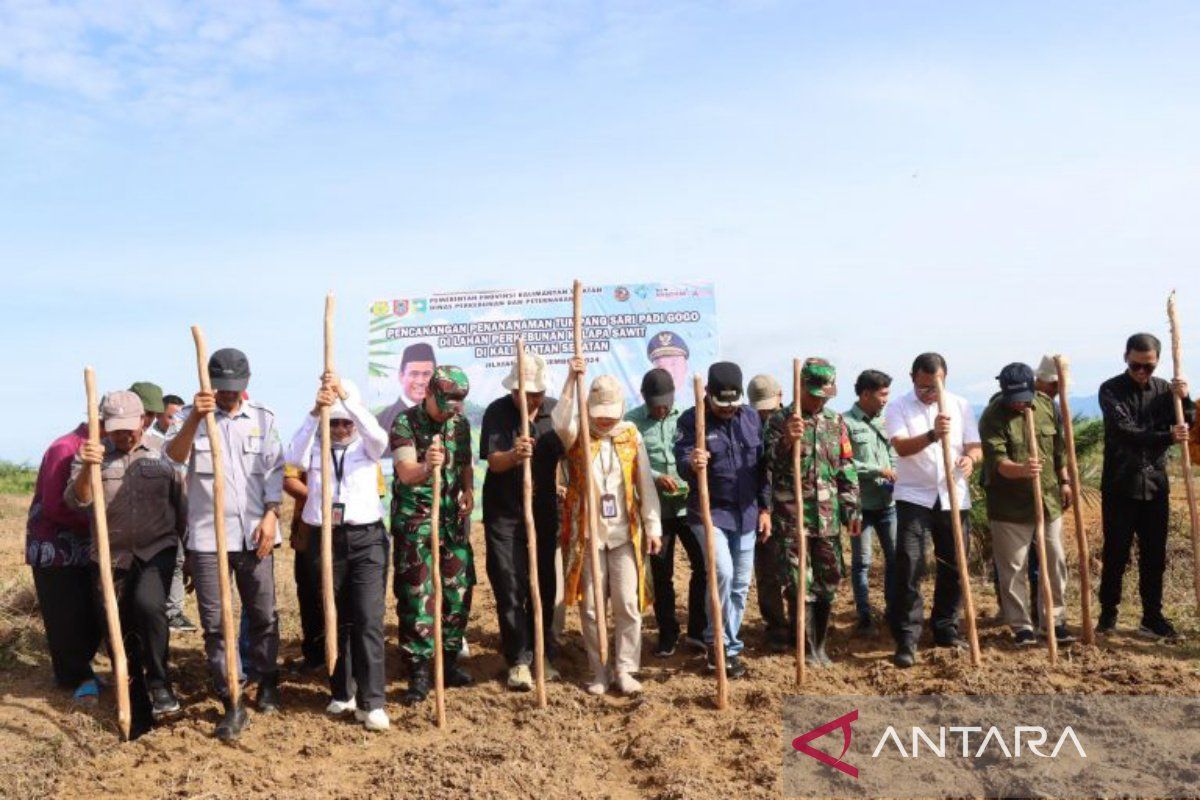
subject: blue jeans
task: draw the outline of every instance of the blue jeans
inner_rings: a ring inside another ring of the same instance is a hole
[[[736,656],[743,650],[744,644],[738,637],[745,610],[753,570],[756,534],[754,530],[742,532],[715,528],[716,550],[715,557],[718,596],[721,604],[725,650],[727,656]],[[699,541],[707,562],[706,534],[703,526],[692,526],[692,530]],[[712,619],[708,619],[704,635],[705,643],[711,645],[713,641]],[[707,617],[708,603],[704,603]]]
[[[858,537],[851,537],[852,550],[851,581],[857,614],[861,621],[869,618],[871,608],[869,598],[869,571],[873,561],[873,537],[878,537],[885,563],[884,578],[884,598],[890,598],[894,581],[894,562],[897,519],[895,505],[883,509],[862,511],[862,534]]]

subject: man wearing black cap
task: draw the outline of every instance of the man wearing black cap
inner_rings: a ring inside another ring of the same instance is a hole
[[[406,409],[420,405],[423,400],[437,364],[433,349],[428,343],[418,342],[407,346],[402,354],[398,376],[401,387],[401,392],[396,401],[376,416],[381,426],[385,431],[390,431],[397,416]]]
[[[1030,608],[1031,593],[1040,590],[1036,584],[1027,588],[1024,577],[1037,528],[1032,480],[1041,481],[1045,519],[1045,542],[1053,602],[1054,634],[1059,642],[1072,641],[1065,625],[1066,564],[1061,538],[1063,510],[1069,507],[1072,498],[1065,463],[1064,437],[1050,397],[1036,391],[1034,370],[1024,363],[1007,364],[998,377],[1001,391],[994,397],[980,417],[979,428],[983,451],[981,480],[986,494],[989,525],[993,541],[993,555],[999,574],[999,595],[1003,615],[1019,647],[1037,644]],[[1041,459],[1032,459],[1027,444],[1024,411],[1033,408],[1034,428]]]
[[[707,441],[697,450],[694,406],[683,413],[678,422],[674,450],[679,472],[688,482],[689,490],[687,521],[703,549],[706,540],[697,491],[698,470],[703,470],[709,491],[712,523],[716,529],[717,545],[714,557],[717,573],[717,587],[722,607],[727,674],[734,679],[747,674],[739,655],[744,647],[739,635],[753,569],[756,534],[765,541],[770,535],[769,492],[759,416],[750,406],[743,404],[742,372],[738,366],[730,362],[716,362],[709,369],[704,407]],[[704,636],[710,647],[708,663],[715,670],[711,619]]]
[[[660,501],[662,528],[662,550],[650,558],[655,600],[654,606],[659,638],[654,655],[664,658],[674,654],[680,631],[676,617],[673,578],[675,544],[678,539],[686,551],[691,569],[689,580],[686,639],[702,648],[705,623],[705,567],[703,553],[686,520],[688,487],[678,473],[673,447],[681,411],[675,405],[675,383],[670,373],[659,367],[645,373],[641,386],[644,404],[629,411],[625,418],[634,424],[642,434]]]
[[[277,525],[282,494],[284,457],[274,413],[256,402],[242,399],[250,377],[249,363],[243,352],[231,348],[214,351],[207,366],[213,391],[197,391],[193,403],[179,411],[180,430],[166,442],[165,452],[174,462],[187,465],[188,527],[188,563],[194,581],[209,670],[216,691],[225,705],[225,714],[215,733],[222,740],[236,739],[249,720],[243,707],[231,704],[225,676],[225,658],[214,521],[212,440],[204,420],[207,413],[216,413],[224,477],[224,517],[230,566],[248,625],[250,662],[243,665],[247,678],[258,682],[258,707],[261,714],[276,711],[279,705],[277,662],[279,643],[272,551],[281,541]]]

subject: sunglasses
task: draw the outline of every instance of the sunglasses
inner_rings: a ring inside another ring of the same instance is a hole
[[[354,423],[352,420],[333,419],[329,421],[331,427],[353,427]]]
[[[1157,363],[1149,363],[1129,362],[1127,366],[1131,372],[1143,372],[1149,374],[1154,372],[1157,366]]]

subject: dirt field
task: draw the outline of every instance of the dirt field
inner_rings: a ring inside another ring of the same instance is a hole
[[[664,662],[652,658],[653,620],[647,617],[642,698],[591,698],[580,688],[586,666],[575,611],[569,613],[562,682],[549,686],[549,709],[538,712],[531,695],[508,693],[499,680],[502,670],[493,600],[482,569],[469,634],[472,652],[466,666],[480,679],[473,688],[448,693],[448,729],[440,734],[432,724],[432,701],[415,710],[389,703],[394,728],[386,734],[367,734],[359,725],[325,718],[326,686],[318,678],[284,681],[285,712],[271,718],[255,717],[238,743],[227,747],[210,738],[220,707],[206,692],[199,633],[179,635],[172,642],[177,687],[185,717],[130,744],[118,743],[111,692],[95,708],[80,708],[53,686],[27,568],[21,564],[26,497],[0,497],[0,798],[138,797],[403,797],[686,798],[775,797],[783,752],[780,710],[783,698],[794,693],[791,656],[765,654],[755,597],[744,628],[751,678],[731,683],[730,710],[720,714],[712,708],[713,680],[702,671],[702,655],[682,651]],[[975,582],[985,665],[973,670],[965,655],[924,649],[917,668],[901,672],[890,665],[891,642],[885,633],[870,641],[851,638],[852,605],[845,585],[832,638],[833,670],[810,673],[809,693],[846,694],[1078,692],[1200,694],[1200,627],[1190,607],[1190,547],[1177,520],[1173,531],[1167,609],[1188,639],[1181,645],[1160,645],[1136,639],[1136,570],[1127,580],[1122,630],[1093,649],[1074,644],[1053,671],[1046,666],[1044,649],[1015,652],[1006,633],[992,619],[996,607],[990,586]],[[297,655],[298,625],[288,550],[279,551],[278,568],[284,659]],[[395,647],[395,617],[389,612],[389,699],[402,692]],[[477,529],[476,555],[482,565],[483,544]],[[1078,602],[1071,606],[1072,623],[1078,623]]]

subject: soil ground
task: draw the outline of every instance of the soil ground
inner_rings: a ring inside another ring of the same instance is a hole
[[[284,713],[257,717],[236,745],[220,745],[211,736],[220,707],[207,691],[200,634],[177,635],[172,642],[176,687],[185,711],[182,718],[128,744],[118,742],[111,692],[104,693],[98,706],[80,707],[53,685],[28,569],[22,564],[26,497],[0,495],[0,797],[272,798],[353,797],[592,798],[775,798],[785,744],[780,732],[783,698],[795,694],[792,657],[766,653],[754,595],[743,630],[751,676],[730,684],[730,709],[719,713],[713,707],[714,679],[703,671],[703,655],[681,649],[671,659],[655,660],[650,651],[656,635],[652,616],[646,616],[642,697],[591,697],[581,689],[586,663],[574,610],[569,611],[561,681],[548,686],[549,709],[537,711],[532,695],[505,691],[492,592],[481,568],[468,637],[472,649],[466,667],[479,678],[475,686],[448,692],[446,731],[434,727],[432,701],[413,710],[394,702],[404,688],[396,648],[394,605],[389,597],[388,653],[390,733],[372,735],[351,722],[329,720],[323,713],[328,691],[321,677],[284,678]],[[1192,605],[1190,543],[1178,514],[1172,528],[1166,609],[1187,638],[1181,645],[1153,643],[1137,638],[1136,569],[1127,577],[1121,629],[1092,648],[1077,644],[1063,650],[1059,666],[1049,668],[1042,648],[1017,651],[994,617],[996,606],[990,582],[974,580],[984,664],[973,669],[966,654],[923,648],[918,667],[903,672],[890,665],[890,637],[855,638],[849,588],[843,584],[831,640],[835,668],[811,673],[803,694],[992,694],[1064,692],[1200,695],[1200,629]],[[299,632],[289,550],[276,551],[284,660],[297,656]],[[1099,544],[1097,512],[1088,509],[1088,526],[1094,554]],[[1078,627],[1078,587],[1074,583],[1069,614]],[[871,585],[877,604],[881,575],[878,557]],[[681,551],[677,582],[681,588],[688,572]],[[482,532],[475,529],[475,549],[482,566]],[[1093,555],[1090,572],[1096,582],[1099,562]],[[1074,540],[1070,521],[1063,534]]]

